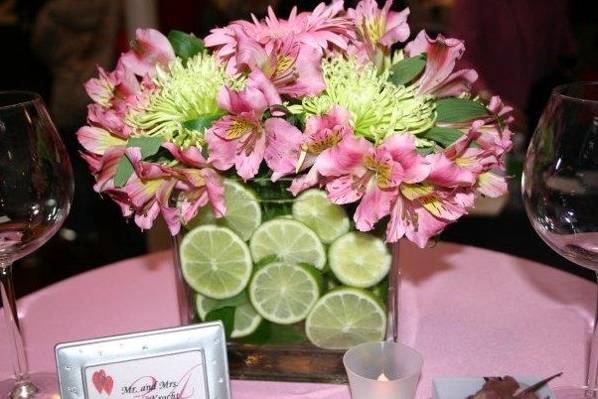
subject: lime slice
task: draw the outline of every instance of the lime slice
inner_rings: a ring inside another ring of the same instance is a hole
[[[386,317],[383,307],[374,299],[372,295],[362,290],[353,288],[340,288],[324,295],[316,304],[306,319],[305,328],[308,339],[316,346],[327,349],[346,349],[357,344],[370,341],[380,341],[384,338],[386,327]]]
[[[307,191],[298,197],[293,205],[293,214],[294,218],[310,227],[319,237],[323,243],[328,244],[349,231],[350,225],[349,219],[343,207],[333,203],[328,199],[326,193],[321,190],[313,189]]]
[[[232,338],[239,338],[247,336],[255,332],[262,320],[262,318],[255,310],[246,297],[245,297],[243,302],[235,306],[234,323],[234,328],[231,335]],[[205,320],[206,315],[212,310],[221,306],[223,301],[220,301],[206,297],[200,294],[197,294],[196,299],[196,306],[198,314],[201,320]],[[233,306],[232,302],[229,306]]]
[[[288,263],[307,263],[319,269],[323,268],[326,262],[326,257],[324,248],[318,237],[313,231],[303,224],[294,220],[286,219],[274,219],[263,224],[257,229],[251,238],[250,245],[251,254],[256,263],[268,256],[274,255],[281,261]]]
[[[215,299],[225,299],[239,294],[245,287],[249,281],[252,270],[252,260],[247,246],[231,229],[212,225],[198,227],[187,233],[180,246],[180,257],[183,275],[187,283],[197,292]]]
[[[200,225],[215,224],[227,227],[234,231],[245,241],[249,240],[252,234],[261,223],[262,217],[260,206],[257,198],[253,192],[241,183],[231,180],[226,179],[224,182],[225,192],[225,202],[227,210],[225,216],[221,218],[214,218],[211,206],[206,206],[201,208],[197,216],[188,223],[187,227],[191,229]]]
[[[258,313],[264,318],[272,322],[280,324],[290,324],[298,322],[304,319],[318,299],[321,291],[321,277],[317,271],[310,267],[282,262],[273,262],[259,269],[254,275],[249,287],[249,294],[251,302]]]
[[[380,282],[389,272],[392,261],[392,257],[385,243],[380,239],[373,235],[359,232],[351,232],[340,237],[329,247],[329,263],[330,267],[337,279],[344,284],[356,287],[365,288],[370,287]]]

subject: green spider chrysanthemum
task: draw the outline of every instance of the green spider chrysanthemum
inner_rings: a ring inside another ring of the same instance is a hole
[[[217,94],[224,84],[234,87],[242,85],[243,81],[233,80],[227,76],[223,66],[206,52],[201,52],[188,60],[186,65],[178,58],[170,64],[168,72],[158,68],[154,81],[156,89],[142,108],[131,110],[127,117],[127,123],[147,136],[160,136],[183,147],[191,145],[200,146],[204,143],[203,132],[188,129],[184,126],[185,122],[192,121],[203,116],[213,116],[222,112],[217,105]]]
[[[398,133],[408,133],[415,134],[425,131],[434,125],[435,119],[435,112],[433,98],[429,96],[416,96],[414,87],[396,86],[388,81],[388,70],[380,74],[372,65],[360,65],[353,59],[346,59],[342,57],[336,57],[322,61],[322,67],[327,90],[318,96],[304,98],[300,105],[290,106],[291,112],[321,115],[329,111],[332,106],[339,105],[347,109],[352,115],[352,123],[355,133],[375,142],[379,142],[390,135]]]

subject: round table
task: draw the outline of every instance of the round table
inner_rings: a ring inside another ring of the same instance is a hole
[[[418,399],[430,398],[432,378],[442,376],[522,375],[544,377],[561,371],[565,374],[554,382],[554,386],[581,384],[584,380],[587,339],[593,317],[594,288],[592,283],[550,267],[504,254],[468,246],[440,243],[434,248],[423,251],[403,242],[400,252],[403,273],[400,294],[400,336],[402,341],[421,351],[424,357],[424,367],[417,394]],[[74,277],[24,297],[19,303],[19,314],[22,321],[31,371],[54,371],[53,346],[59,342],[174,326],[178,322],[173,265],[170,252],[161,252],[119,262]],[[308,398],[350,398],[347,386],[337,385],[245,381],[232,381],[234,399],[295,397]],[[0,334],[0,380],[10,375],[9,352],[6,334]]]

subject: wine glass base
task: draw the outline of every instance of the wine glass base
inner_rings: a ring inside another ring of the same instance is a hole
[[[598,399],[598,393],[595,389],[591,389],[586,387],[561,387],[553,389],[553,391],[557,399]]]
[[[26,387],[19,387],[15,380],[11,379],[0,381],[0,399],[26,399],[30,398],[41,399],[60,399],[56,374],[52,373],[33,373],[29,375],[29,380],[38,391],[34,392]]]

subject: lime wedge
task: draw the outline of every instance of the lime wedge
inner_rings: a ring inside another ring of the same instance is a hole
[[[305,328],[308,339],[316,346],[327,349],[346,349],[357,344],[370,341],[379,341],[384,338],[386,326],[386,316],[383,308],[372,295],[365,291],[353,288],[340,288],[324,295],[316,304],[306,319]]]
[[[326,257],[323,245],[316,234],[313,231],[303,224],[294,220],[281,218],[269,221],[261,225],[255,232],[251,238],[250,243],[250,248],[253,259],[256,263],[268,256],[274,255],[281,261],[294,264],[305,263],[312,265],[318,269],[322,269],[326,262]]]
[[[305,266],[281,262],[273,262],[259,269],[254,275],[249,287],[249,295],[251,302],[258,313],[265,319],[278,324],[290,324],[298,322],[305,318],[319,297],[321,289],[321,277],[315,269]]]
[[[239,304],[235,306],[234,323],[234,328],[231,335],[232,338],[239,338],[247,336],[255,332],[262,320],[262,318],[255,310],[246,297],[244,297]],[[229,304],[222,303],[226,301],[220,301],[206,297],[200,294],[197,294],[196,299],[196,306],[198,314],[201,320],[205,320],[206,315],[212,310],[220,307],[223,305],[228,305],[232,306],[236,305],[232,302]]]
[[[187,227],[191,229],[200,225],[215,224],[227,227],[236,232],[243,241],[247,241],[255,230],[260,224],[262,219],[262,215],[259,203],[255,194],[246,186],[238,182],[227,179],[224,182],[225,193],[224,194],[227,211],[224,217],[218,219],[214,217],[211,206],[206,206],[201,208],[197,216],[188,223]]]
[[[192,288],[199,293],[215,299],[222,299],[229,298],[238,294],[243,290],[249,281],[252,270],[251,256],[247,246],[233,231],[227,228],[211,225],[204,225],[196,228],[186,234],[180,245],[180,257],[183,277]]]
[[[350,225],[349,219],[343,207],[333,203],[328,199],[326,193],[321,190],[313,189],[305,192],[298,197],[293,205],[293,214],[294,218],[311,228],[319,237],[323,243],[328,244],[349,231]]]
[[[356,287],[365,288],[370,287],[380,282],[388,273],[390,269],[392,261],[392,257],[386,245],[382,240],[371,234],[356,232],[351,232],[340,237],[330,246],[328,254],[330,268],[338,280],[344,284]]]

